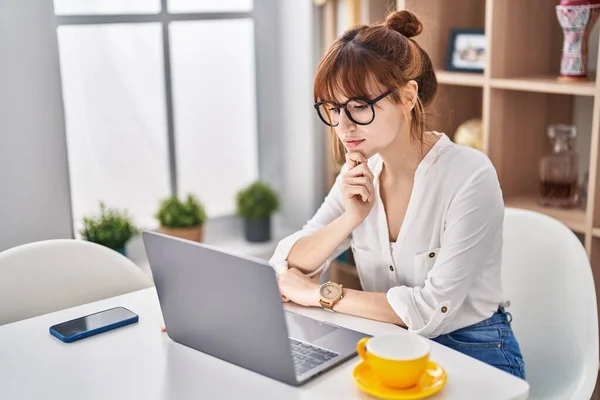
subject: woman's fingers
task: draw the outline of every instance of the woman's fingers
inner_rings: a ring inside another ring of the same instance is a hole
[[[348,167],[342,178],[342,182],[345,194],[349,197],[360,196],[365,203],[375,197],[373,195],[374,189],[373,184],[374,176],[368,166],[368,160],[362,153],[356,152],[349,152],[345,154],[347,166]]]
[[[364,202],[368,201],[370,197],[370,195],[367,189],[363,186],[345,185],[344,187],[344,191],[348,197],[359,196],[361,197]]]
[[[372,182],[369,178],[361,176],[362,177],[348,177],[343,179],[343,184],[349,187],[364,187],[368,193],[367,198],[363,198],[363,201],[367,201],[372,199],[374,194],[374,187]]]
[[[348,177],[343,179],[343,185],[364,187],[367,191],[368,195],[366,199],[363,198],[364,202],[372,199],[374,194],[374,187],[372,182],[369,178],[362,176],[358,177]]]
[[[373,174],[366,163],[362,163],[347,171],[344,175],[344,177],[351,176],[363,176],[368,177],[373,182],[374,178]]]
[[[348,170],[349,170],[362,163],[367,163],[368,160],[366,158],[362,153],[356,152],[347,152],[345,155],[346,162],[348,165]]]
[[[367,188],[367,189],[371,189],[373,186],[372,182],[368,177],[362,176],[348,176],[350,177],[345,177],[342,179],[342,183],[347,185],[354,186],[363,186]]]

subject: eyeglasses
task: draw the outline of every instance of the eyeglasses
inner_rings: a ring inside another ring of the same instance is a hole
[[[374,99],[360,98],[356,98],[348,99],[345,103],[341,104],[325,101],[321,101],[313,105],[314,106],[321,120],[327,125],[331,127],[336,127],[339,123],[340,110],[343,109],[350,120],[356,124],[361,125],[368,125],[374,120],[375,116],[374,104],[381,100],[393,92],[393,90],[389,90]]]

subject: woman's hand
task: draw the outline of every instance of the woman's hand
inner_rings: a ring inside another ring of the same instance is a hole
[[[348,167],[348,171],[342,176],[342,194],[346,212],[358,227],[369,214],[375,202],[376,196],[374,186],[374,177],[368,166],[366,157],[360,153],[356,152],[348,152],[346,155],[346,163]]]
[[[280,293],[284,302],[291,301],[297,304],[305,306],[319,306],[319,290],[321,285],[314,280],[306,276],[296,268],[291,268],[279,275],[277,277]]]

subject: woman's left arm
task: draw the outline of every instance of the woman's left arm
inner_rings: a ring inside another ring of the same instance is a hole
[[[333,306],[333,311],[383,322],[392,323],[406,328],[406,325],[390,305],[387,299],[387,294],[383,293],[367,292],[343,288],[343,298]],[[317,300],[317,306],[319,305]]]
[[[351,289],[343,288],[343,298],[333,306],[333,310],[338,312],[384,322],[393,323],[404,327],[406,326],[390,305],[388,301],[385,293],[365,292]],[[320,284],[316,280],[308,278],[301,272],[295,268],[291,268],[279,276],[279,285],[281,293],[290,300],[298,304],[305,306],[309,306],[320,307],[319,298],[319,292]]]

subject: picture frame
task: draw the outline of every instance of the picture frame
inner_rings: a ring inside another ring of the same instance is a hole
[[[471,29],[457,29],[450,30],[449,40],[447,45],[446,66],[446,70],[451,71],[464,72],[481,73],[485,70],[486,52],[486,46],[487,44],[484,29],[475,28]]]

